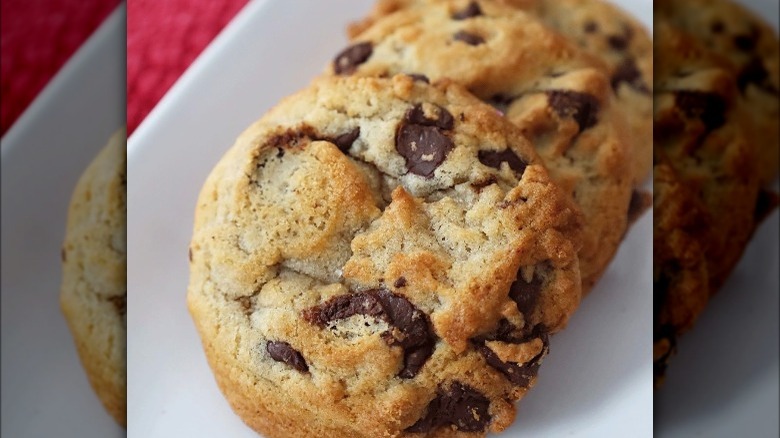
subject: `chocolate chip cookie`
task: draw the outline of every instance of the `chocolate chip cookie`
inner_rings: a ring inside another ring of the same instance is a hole
[[[607,66],[611,85],[617,97],[617,104],[625,113],[635,147],[631,160],[631,170],[637,184],[647,179],[652,165],[652,113],[653,57],[652,40],[644,26],[621,9],[606,1],[598,0],[498,0],[498,2],[523,10],[539,18],[547,25],[581,47],[603,60]],[[412,7],[422,7],[437,2],[446,2],[451,0],[378,0],[367,18],[348,26],[348,36],[356,38],[383,16]],[[465,20],[479,16],[483,13],[479,0],[467,2],[455,2],[457,10],[453,13],[453,18]]]
[[[399,75],[389,79],[358,77],[325,77],[285,100],[245,131],[210,174],[200,194],[189,256],[191,271],[187,302],[218,384],[233,407],[249,426],[267,436],[444,436],[467,433],[477,436],[506,429],[515,417],[514,403],[532,386],[549,346],[548,335],[561,329],[579,303],[580,285],[577,255],[582,218],[575,205],[554,183],[520,130],[456,84],[446,82],[430,85],[420,78]]]
[[[685,32],[657,17],[655,25],[655,48],[665,55],[656,59],[654,107],[654,139],[658,161],[654,170],[654,291],[655,313],[654,342],[655,384],[661,384],[668,360],[673,352],[677,337],[690,328],[711,295],[719,289],[738,261],[762,213],[755,145],[746,134],[747,124],[735,74],[729,62],[713,54]]]
[[[755,145],[746,134],[747,129],[745,111],[739,96],[736,78],[728,63],[713,54],[684,32],[660,20],[656,20],[655,46],[666,55],[656,60],[656,90],[654,98],[654,140],[657,148],[661,149],[690,190],[701,199],[712,219],[713,236],[707,254],[711,291],[718,290],[739,259],[756,223],[755,213],[759,184]]]
[[[657,162],[654,166],[653,183],[654,220],[653,224],[654,308],[654,371],[655,387],[662,383],[668,361],[673,354],[678,336],[690,329],[709,299],[709,278],[706,255],[707,246],[712,240],[710,233],[711,219],[700,199],[691,192],[659,150]]]
[[[83,366],[93,388],[112,417],[123,427],[126,423],[126,177],[125,133],[123,129],[114,135],[105,147],[87,168],[79,180],[70,203],[66,234],[61,253],[63,274],[60,298],[61,307],[72,334]]]
[[[730,61],[735,71],[739,95],[745,102],[744,106],[749,115],[750,126],[746,133],[758,146],[758,156],[760,179],[765,185],[776,177],[780,160],[780,43],[777,34],[768,24],[744,7],[729,0],[703,0],[681,1],[664,0],[654,2],[655,13],[691,35],[706,48]]]
[[[523,11],[486,0],[475,8],[471,2],[432,2],[424,7],[406,9],[384,16],[359,35],[348,48],[337,54],[329,70],[334,75],[387,76],[397,73],[418,74],[424,80],[434,81],[448,78],[464,86],[482,100],[490,103],[510,121],[519,127],[534,146],[548,168],[553,179],[573,196],[585,215],[584,241],[579,256],[584,291],[590,290],[606,268],[625,232],[632,189],[629,161],[632,148],[624,118],[615,102],[611,81],[604,64]]]

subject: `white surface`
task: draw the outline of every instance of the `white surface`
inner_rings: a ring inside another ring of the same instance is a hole
[[[780,437],[780,424],[777,416],[780,411],[780,324],[778,319],[780,304],[780,215],[776,210],[757,231],[735,271],[724,286],[710,302],[692,331],[682,337],[678,343],[678,354],[671,359],[665,385],[657,392],[655,402],[655,435],[666,438],[684,438],[694,436],[717,438],[748,437]],[[780,3],[776,0],[739,0],[759,14],[777,29],[780,25]],[[773,188],[778,191],[777,180]]]
[[[114,131],[124,124],[125,66],[125,11],[116,10],[64,67],[2,139],[2,311],[2,423],[0,435],[4,437],[27,438],[49,437],[98,438],[123,436],[123,432],[106,413],[91,388],[78,360],[74,344],[59,308],[60,264],[60,248],[64,235],[68,202],[79,176]]]
[[[128,157],[128,327],[128,416],[130,437],[256,437],[233,413],[216,386],[185,305],[188,271],[187,252],[197,194],[210,170],[242,130],[284,96],[305,86],[346,43],[343,34],[345,24],[363,15],[372,4],[366,0],[302,1],[254,1],[242,12],[191,67],[130,139]],[[651,215],[647,214],[631,231],[612,268],[572,320],[567,331],[552,339],[552,351],[541,370],[538,384],[521,403],[517,421],[506,437],[558,437],[651,436],[652,426]],[[650,21],[651,1],[629,1],[624,2]]]

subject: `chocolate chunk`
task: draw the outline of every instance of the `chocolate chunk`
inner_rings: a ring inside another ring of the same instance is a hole
[[[188,257],[190,262],[194,261],[193,260],[193,253],[191,248],[189,248],[188,251]]]
[[[406,281],[405,277],[401,276],[395,281],[394,286],[397,288],[401,288],[406,286],[407,284],[407,279]]]
[[[621,51],[626,49],[628,45],[628,40],[625,36],[621,35],[610,35],[607,39],[608,43],[612,49]]]
[[[453,14],[452,17],[455,20],[462,20],[482,15],[482,12],[479,6],[475,1],[471,1],[466,8]]]
[[[268,341],[266,345],[266,349],[272,359],[278,362],[282,362],[301,372],[308,372],[308,366],[300,352],[296,350],[287,342],[275,341]]]
[[[417,104],[405,113],[405,120],[412,124],[427,126],[434,126],[441,129],[448,130],[453,129],[454,123],[454,119],[450,112],[444,108],[437,105],[432,105],[436,110],[436,118],[430,118],[426,115],[422,104]]]
[[[517,305],[518,310],[523,314],[527,322],[534,311],[539,297],[541,293],[542,281],[538,276],[534,276],[531,282],[526,282],[518,271],[518,276],[510,287],[509,296]]]
[[[617,91],[621,83],[626,83],[633,88],[638,91],[645,94],[649,94],[650,90],[644,81],[634,59],[629,57],[624,60],[616,69],[611,79],[611,85],[614,91]]]
[[[722,126],[725,122],[725,115],[727,107],[726,101],[720,96],[716,94],[696,91],[678,91],[675,96],[675,104],[687,117],[700,119],[708,132],[712,131]]]
[[[599,102],[594,96],[584,93],[569,91],[556,90],[554,91],[548,91],[548,101],[554,111],[561,117],[572,117],[578,124],[581,132],[593,126],[597,123],[597,117],[599,110]]]
[[[349,132],[340,135],[329,141],[336,145],[342,152],[346,153],[350,148],[354,142],[360,135],[360,129],[361,128],[357,127]]]
[[[321,327],[325,326],[330,322],[350,317],[358,314],[373,317],[384,321],[396,329],[383,333],[382,338],[390,345],[401,346],[404,350],[404,365],[398,375],[402,378],[411,378],[416,375],[432,353],[435,343],[435,337],[427,315],[418,309],[404,297],[383,289],[378,289],[335,297],[317,306],[307,309],[303,313],[304,319]]]
[[[506,162],[509,167],[518,174],[518,178],[521,177],[527,165],[524,161],[517,156],[511,149],[508,148],[503,151],[494,151],[482,150],[478,152],[478,158],[481,163],[487,166],[500,169],[502,162]]]
[[[266,144],[266,148],[274,148],[278,149],[277,157],[280,158],[284,156],[284,149],[301,148],[312,141],[327,141],[336,145],[342,152],[346,153],[360,134],[360,127],[356,127],[350,131],[335,137],[322,136],[313,128],[307,125],[303,125],[295,129],[291,129],[275,135],[270,138]]]
[[[587,21],[584,25],[583,30],[587,33],[592,33],[597,31],[598,29],[598,24],[595,22],[591,21]]]
[[[711,23],[710,29],[712,33],[718,34],[723,32],[725,28],[724,23],[718,20]]]
[[[373,51],[372,42],[362,42],[348,47],[337,55],[333,62],[334,70],[337,75],[348,75],[354,73],[358,66],[368,60]]]
[[[114,305],[117,312],[122,316],[126,314],[126,291],[123,295],[119,295],[111,296],[105,298]]]
[[[337,296],[320,305],[305,310],[303,314],[304,319],[319,326],[323,327],[332,321],[348,318],[357,314],[375,317],[379,317],[384,315],[384,310],[378,298],[375,293],[364,292],[354,294]]]
[[[490,401],[485,396],[475,389],[467,385],[454,381],[446,388],[441,384],[437,390],[437,395],[429,404],[423,417],[405,431],[415,433],[425,433],[437,428],[450,425],[463,432],[483,432],[490,421],[489,409]]]
[[[740,51],[747,52],[751,51],[755,48],[757,41],[757,35],[753,34],[747,35],[736,35],[733,40],[734,44]]]
[[[316,139],[319,137],[315,129],[308,125],[303,125],[296,128],[292,128],[272,136],[266,143],[265,147],[279,149],[278,157],[281,158],[284,154],[284,149],[290,149],[301,148],[309,143],[311,139]]]
[[[406,167],[411,173],[428,178],[432,176],[436,168],[445,160],[447,155],[454,147],[454,143],[435,126],[425,126],[417,124],[402,124],[396,135],[396,150],[406,159]]]
[[[61,261],[64,262],[67,260],[67,252],[65,248],[63,248],[65,247],[61,248]],[[190,260],[192,260],[191,255],[190,256]],[[191,254],[191,249],[190,252]]]
[[[430,83],[430,79],[426,76],[422,74],[415,73],[411,73],[406,75],[412,78],[416,81],[424,82],[425,83]]]
[[[520,364],[513,362],[504,362],[499,358],[497,354],[483,343],[474,346],[483,357],[489,365],[503,373],[513,384],[527,388],[531,381],[538,373],[542,360],[549,351],[549,336],[541,325],[535,328],[532,336],[524,342],[530,341],[535,338],[541,338],[543,345],[542,350],[530,360],[524,364]]]
[[[469,45],[476,46],[484,43],[485,41],[481,36],[474,34],[461,30],[453,35],[453,40],[457,41],[461,41]]]
[[[482,334],[471,339],[472,342],[478,344],[483,344],[487,341],[499,341],[509,343],[521,343],[526,342],[529,333],[531,333],[532,327],[524,331],[520,330],[506,319],[504,318],[499,321],[496,329],[491,332]]]
[[[759,58],[752,58],[742,69],[738,74],[737,81],[738,86],[743,94],[749,85],[752,84],[765,91],[777,95],[778,93],[777,88],[772,85],[769,79],[769,75],[764,65],[764,62]]]

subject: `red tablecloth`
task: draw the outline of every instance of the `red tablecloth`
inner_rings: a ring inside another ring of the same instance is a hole
[[[189,65],[245,4],[249,0],[128,0],[127,47],[127,114],[128,134],[135,129]],[[2,43],[2,135],[8,129],[67,60],[119,3],[119,0],[2,0],[2,29],[0,39]]]
[[[99,25],[119,4],[119,0],[1,0],[0,5],[0,91],[2,98],[0,108],[0,134],[4,134],[66,61]]]
[[[247,2],[246,0],[128,0],[127,56],[127,112],[128,134],[136,128],[176,80],[208,44]]]

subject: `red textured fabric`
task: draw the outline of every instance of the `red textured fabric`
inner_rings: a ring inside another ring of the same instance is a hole
[[[128,0],[127,53],[127,134],[131,134],[183,72],[211,41],[247,2],[247,0]]]
[[[4,134],[63,65],[103,21],[119,4],[119,0],[1,0],[0,5],[0,73],[0,135]]]

